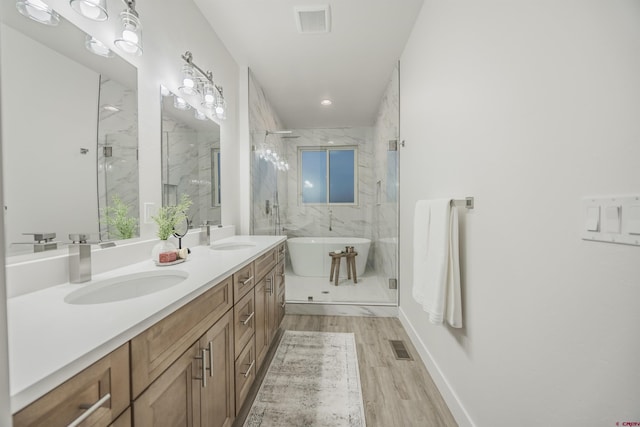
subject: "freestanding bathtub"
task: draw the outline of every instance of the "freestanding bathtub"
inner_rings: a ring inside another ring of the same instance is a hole
[[[365,272],[370,244],[370,239],[350,237],[295,237],[287,240],[288,251],[291,259],[292,268],[295,275],[311,277],[329,277],[331,263],[329,253],[335,250],[345,250],[345,246],[354,246],[355,251],[359,253],[356,258],[356,272],[359,277]],[[341,266],[342,271],[346,273],[346,264],[343,262]]]

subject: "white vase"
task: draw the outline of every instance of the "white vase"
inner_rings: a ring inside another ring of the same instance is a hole
[[[166,252],[175,252],[177,249],[175,245],[167,240],[160,240],[160,242],[155,245],[152,250],[151,257],[154,262],[159,263],[159,254]]]

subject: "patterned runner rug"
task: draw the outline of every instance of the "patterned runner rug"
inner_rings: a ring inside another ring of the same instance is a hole
[[[365,420],[354,333],[338,333],[285,331],[275,355],[245,422],[244,427],[306,426],[349,427],[365,427]]]

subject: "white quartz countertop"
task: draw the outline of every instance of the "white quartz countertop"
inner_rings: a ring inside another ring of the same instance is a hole
[[[168,267],[157,267],[151,259],[94,276],[91,281],[81,284],[64,284],[12,298],[7,301],[8,311],[9,352],[11,409],[15,413],[60,384],[131,339],[158,321],[211,288],[236,270],[285,240],[285,236],[236,236],[214,242],[218,245],[233,242],[253,242],[255,246],[237,250],[212,250],[206,246],[194,246],[186,262]],[[87,287],[104,280],[128,274],[149,271],[161,271],[165,269],[185,271],[189,275],[183,282],[167,289],[151,294],[117,302],[83,305],[74,305],[64,302],[65,297],[76,289]]]

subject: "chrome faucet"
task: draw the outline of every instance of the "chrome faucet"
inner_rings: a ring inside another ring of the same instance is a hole
[[[199,236],[199,244],[202,245],[208,246],[210,244],[211,232],[211,225],[210,225],[208,220],[205,220],[201,226],[201,228]]]
[[[92,276],[91,266],[91,247],[93,243],[87,241],[90,235],[86,233],[77,233],[68,235],[71,242],[69,245],[69,283],[83,283],[91,280]],[[101,248],[107,248],[116,246],[115,242],[97,242]]]
[[[69,238],[72,242],[69,246],[69,283],[83,283],[91,280],[91,244],[87,242],[88,234],[79,233],[77,234],[70,234]]]

